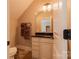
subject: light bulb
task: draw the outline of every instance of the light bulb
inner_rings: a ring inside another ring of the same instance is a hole
[[[44,13],[46,10],[46,6],[44,4],[43,9]]]
[[[62,2],[59,2],[59,8],[62,8],[62,4],[63,6]]]
[[[58,3],[54,3],[53,6],[53,10],[57,10],[58,8]]]
[[[53,6],[49,4],[47,7],[48,11],[51,11],[52,7]]]

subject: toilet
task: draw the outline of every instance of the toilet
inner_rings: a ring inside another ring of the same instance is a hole
[[[14,59],[14,55],[17,53],[17,48],[16,47],[13,47],[9,48],[9,59]]]

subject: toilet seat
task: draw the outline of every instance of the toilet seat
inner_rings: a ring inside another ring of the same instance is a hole
[[[14,59],[14,56],[17,52],[17,48],[16,47],[12,47],[10,48],[9,49],[9,57],[10,59]]]

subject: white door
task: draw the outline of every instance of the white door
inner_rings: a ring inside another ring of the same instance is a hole
[[[59,59],[67,59],[67,42],[68,41],[64,40],[63,35],[63,30],[67,28],[67,24],[66,21],[67,23],[66,14],[66,0],[61,0],[62,5],[62,7],[56,11],[57,10],[53,11],[54,15],[53,26],[53,30],[55,34],[53,35],[55,36],[54,41],[55,43],[54,48],[53,52],[54,50],[52,58]],[[59,0],[59,1],[60,1],[60,0]]]

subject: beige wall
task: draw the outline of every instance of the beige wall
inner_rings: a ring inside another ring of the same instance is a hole
[[[28,0],[30,1],[26,0],[11,0],[7,1],[9,2],[9,9],[10,15],[9,15],[11,19],[17,20],[21,15],[28,7],[32,2],[34,0]]]
[[[16,27],[18,22],[17,21],[17,20],[21,15],[28,7],[32,2],[34,0],[28,0],[30,1],[26,0],[8,0],[8,40],[9,40],[11,44],[9,45],[14,46],[15,41]]]
[[[71,0],[67,0],[67,28],[70,29],[71,29]]]

